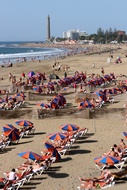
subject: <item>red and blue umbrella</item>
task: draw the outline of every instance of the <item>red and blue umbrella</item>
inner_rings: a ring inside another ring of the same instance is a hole
[[[65,138],[68,136],[60,132],[56,133],[50,134],[46,137],[52,140],[57,141],[65,139]]]
[[[94,159],[95,163],[109,164],[114,164],[119,162],[120,161],[120,157],[114,157],[106,155],[107,156],[101,156],[97,158]]]
[[[127,137],[127,132],[123,132],[123,134],[125,137],[126,139]]]
[[[81,109],[86,108],[85,102],[80,102],[78,108]]]
[[[15,122],[17,125],[26,127],[29,126],[33,126],[33,123],[29,121],[25,120],[20,120]]]
[[[38,93],[41,93],[42,91],[42,90],[41,86],[33,86],[33,90]]]
[[[2,127],[3,132],[5,132],[5,133],[13,129],[15,129],[15,127],[14,126],[10,124],[6,124],[6,125]]]
[[[20,131],[19,133],[18,129],[14,128],[9,131],[7,131],[3,133],[5,135],[3,136],[9,137],[9,139],[13,140],[11,141],[15,141],[19,139],[20,139]]]
[[[98,96],[104,101],[108,100],[107,99],[106,94],[105,96],[104,91],[100,90],[95,92],[97,96]]]
[[[75,131],[79,129],[79,126],[72,124],[64,124],[66,125],[62,125],[59,127],[63,130],[70,131]]]
[[[5,101],[5,100],[1,98],[0,99],[0,103],[6,102]]]
[[[38,103],[37,105],[47,109],[47,108],[51,108],[49,107],[51,106],[45,103]]]
[[[57,103],[52,100],[50,103],[50,108],[55,109],[59,109],[59,107]]]
[[[18,156],[19,156],[26,159],[37,160],[41,159],[42,157],[43,156],[39,155],[38,154],[31,151],[27,151],[19,153],[18,152]]]
[[[45,147],[47,148],[50,153],[51,151],[51,155],[54,157],[56,157],[56,160],[60,160],[61,159],[60,155],[57,150],[52,144],[47,141],[45,143]]]
[[[56,158],[56,162],[57,161],[61,160],[61,157],[59,153],[55,147],[52,153],[52,156]]]
[[[45,142],[45,146],[48,150],[48,151],[52,152],[53,151],[55,147],[50,143],[47,141]]]

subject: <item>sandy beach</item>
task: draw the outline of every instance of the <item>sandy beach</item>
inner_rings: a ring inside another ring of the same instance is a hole
[[[28,190],[26,189],[47,190],[76,190],[78,185],[80,184],[78,180],[78,176],[83,177],[93,177],[97,176],[101,173],[97,168],[94,163],[94,158],[98,157],[104,153],[109,151],[110,147],[114,144],[119,144],[122,137],[125,141],[127,143],[125,138],[122,134],[123,131],[127,132],[125,125],[125,118],[123,112],[115,112],[108,114],[103,114],[102,116],[92,119],[88,119],[77,117],[72,116],[74,115],[66,115],[58,117],[53,117],[41,119],[29,118],[27,114],[18,118],[14,119],[0,120],[1,130],[2,135],[2,127],[6,124],[11,124],[16,127],[15,121],[19,119],[27,119],[33,122],[36,129],[34,134],[20,140],[18,144],[9,146],[7,147],[6,151],[0,153],[0,177],[4,177],[3,173],[9,171],[13,168],[15,168],[25,162],[25,160],[16,154],[23,151],[31,150],[41,155],[41,151],[45,149],[44,142],[49,139],[45,138],[49,133],[61,131],[60,125],[70,123],[75,124],[82,128],[83,127],[88,128],[88,133],[84,136],[78,139],[73,145],[67,154],[63,156],[60,162],[53,163],[50,170],[46,171],[40,176],[38,176],[31,180],[29,184],[25,184],[21,189]],[[107,59],[110,55],[110,52],[101,53],[104,45],[101,45],[100,49],[100,53],[90,54],[91,55],[82,54],[73,56],[69,56],[63,59],[57,59],[61,67],[60,71],[54,71],[60,78],[64,78],[64,72],[63,67],[67,65],[70,68],[66,71],[68,76],[74,75],[75,71],[80,71],[86,72],[88,76],[92,73],[101,75],[101,68],[103,67],[106,74],[110,74],[112,71],[117,77],[121,74],[126,75],[126,70],[127,58],[125,55],[127,48],[125,45],[121,45],[121,48],[118,48],[114,45],[109,45],[109,47],[113,49],[113,57],[110,63],[107,63]],[[36,61],[32,62],[25,62],[16,64],[9,68],[4,68],[0,67],[1,78],[3,78],[0,83],[0,89],[8,89],[10,85],[8,74],[11,73],[15,76],[18,81],[23,71],[27,75],[30,71],[41,72],[45,72],[46,76],[52,73],[52,66],[55,60],[53,59],[50,60],[43,60],[40,62]],[[107,109],[114,108],[123,108],[123,106],[127,101],[127,92],[121,95],[115,96],[115,101],[118,103],[109,104]],[[67,103],[71,103],[74,107],[79,105],[75,101],[75,97],[77,94],[79,89],[77,89],[75,93],[66,96]],[[110,189],[114,190],[121,189],[119,188],[125,189],[126,185],[126,180],[121,180],[116,182],[116,184]],[[36,104],[40,101],[33,101],[27,102],[30,106],[31,109],[37,109]],[[122,63],[114,64],[115,60],[119,55],[122,59]],[[92,63],[96,64],[94,68],[92,68]],[[115,169],[111,169],[111,171],[118,171]],[[126,108],[125,111],[126,114]]]

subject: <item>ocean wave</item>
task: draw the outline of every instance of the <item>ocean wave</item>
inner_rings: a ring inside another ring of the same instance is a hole
[[[16,63],[18,60],[18,62],[22,62],[25,57],[27,61],[30,61],[32,59],[41,60],[50,58],[55,57],[57,57],[65,54],[66,51],[61,49],[57,49],[53,48],[55,49],[50,49],[50,50],[48,49],[47,51],[31,52],[22,53],[6,54],[0,54],[0,65],[9,61],[11,61],[11,63]]]
[[[16,58],[31,57],[36,57],[40,56],[44,55],[42,56],[49,54],[47,55],[51,55],[55,53],[56,54],[62,52],[62,51],[55,50],[53,51],[46,51],[42,52],[44,51],[40,52],[31,52],[23,53],[9,54],[0,54],[0,58],[4,59],[9,58]]]

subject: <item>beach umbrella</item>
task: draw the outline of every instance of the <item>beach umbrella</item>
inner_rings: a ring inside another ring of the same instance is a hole
[[[45,142],[45,146],[48,150],[48,151],[52,152],[53,151],[55,147],[50,143],[47,141]]]
[[[58,104],[53,101],[51,101],[50,106],[50,108],[55,109],[59,109],[59,108]]]
[[[126,139],[127,137],[127,132],[123,132],[123,134],[125,137]]]
[[[6,102],[5,101],[5,100],[1,98],[0,99],[0,103]]]
[[[5,135],[3,136],[9,137],[9,139],[13,140],[11,141],[15,141],[19,139],[20,139],[20,131],[19,133],[18,129],[14,128],[9,131],[7,131],[3,133]]]
[[[49,105],[45,103],[38,103],[37,106],[40,106],[44,108],[50,108],[50,105]]]
[[[28,74],[28,77],[31,77],[36,74],[35,73],[34,71],[30,71]]]
[[[54,150],[52,152],[52,156],[56,158],[56,162],[57,161],[61,160],[61,157],[59,153],[55,147]]]
[[[33,86],[33,90],[38,93],[41,93],[42,92],[42,88],[39,86]]]
[[[107,98],[103,91],[101,90],[95,92],[97,96],[98,96],[104,101],[108,100],[107,99]]]
[[[85,102],[80,102],[78,108],[81,109],[86,108]]]
[[[79,126],[72,124],[64,124],[66,125],[62,125],[59,127],[63,130],[70,131],[75,131],[79,129]]]
[[[46,137],[52,140],[57,141],[65,139],[67,136],[68,135],[66,135],[61,132],[57,132],[57,133],[50,134]]]
[[[26,159],[34,160],[38,160],[42,158],[42,156],[37,154],[38,153],[35,153],[31,151],[26,151],[24,152],[18,153],[18,157],[19,156]]]
[[[2,127],[2,131],[5,132],[7,132],[13,129],[15,129],[15,127],[14,126],[10,124],[6,124],[6,125]]]
[[[101,156],[97,158],[94,159],[95,163],[109,164],[114,164],[119,162],[120,161],[120,157],[114,157],[106,155],[107,156]]]
[[[61,157],[57,150],[52,144],[47,141],[45,143],[45,147],[47,148],[50,153],[51,151],[51,156],[56,157],[56,160],[60,160],[61,158]]]
[[[33,126],[33,123],[27,120],[20,120],[15,122],[17,125],[26,127],[29,126]]]

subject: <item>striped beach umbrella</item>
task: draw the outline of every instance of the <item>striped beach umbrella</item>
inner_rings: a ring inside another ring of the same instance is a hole
[[[20,139],[20,131],[19,133],[18,129],[14,128],[9,131],[7,131],[3,133],[5,135],[3,136],[9,137],[9,139],[13,140],[11,141],[15,141],[19,139]]]
[[[2,127],[2,131],[5,132],[7,132],[13,129],[15,129],[15,127],[14,126],[10,124],[6,124],[6,125]]]
[[[20,120],[15,122],[17,125],[26,127],[29,126],[33,126],[33,123],[27,120]]]
[[[57,132],[57,133],[50,134],[46,137],[52,140],[57,141],[65,139],[67,136],[68,135],[66,135],[61,132]]]
[[[107,156],[101,156],[97,158],[94,159],[95,164],[96,163],[109,164],[114,164],[119,162],[120,161],[120,157],[114,157],[106,155]]]
[[[75,131],[79,129],[79,126],[72,124],[64,124],[66,125],[62,125],[59,127],[63,130],[70,131]]]
[[[123,134],[125,137],[126,139],[127,137],[127,132],[123,132]]]
[[[38,153],[35,153],[31,151],[26,151],[24,152],[18,153],[18,157],[19,156],[26,159],[34,160],[38,160],[42,158],[42,156],[37,154]]]

